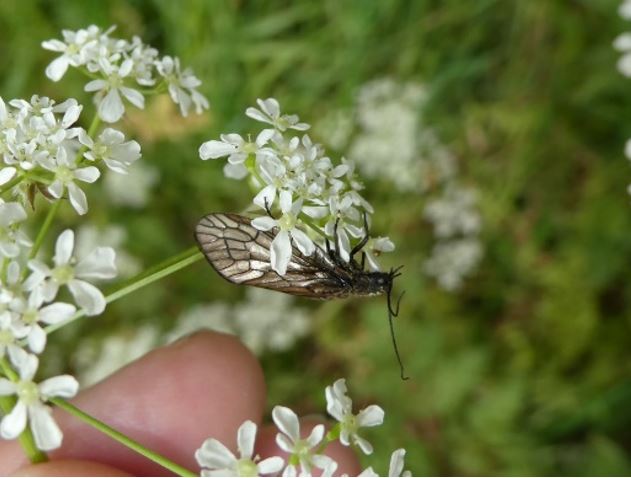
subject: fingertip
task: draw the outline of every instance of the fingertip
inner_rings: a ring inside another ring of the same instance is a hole
[[[192,470],[198,469],[193,454],[206,438],[213,437],[225,443],[233,442],[235,430],[247,419],[260,423],[265,403],[265,385],[262,369],[254,355],[233,336],[211,332],[200,332],[153,351],[100,383],[82,392],[73,402],[78,407],[151,449]],[[57,458],[74,458],[103,461],[135,474],[161,474],[166,471],[64,413],[57,413],[65,436],[63,447],[52,455]]]
[[[11,476],[55,476],[53,477],[62,476],[70,477],[81,476],[90,476],[94,477],[107,476],[131,476],[131,475],[119,469],[101,463],[82,460],[58,460],[44,463],[26,465],[18,470]]]

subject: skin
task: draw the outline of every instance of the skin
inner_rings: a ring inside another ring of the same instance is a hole
[[[200,471],[193,455],[206,438],[214,437],[236,452],[236,430],[247,418],[261,425],[265,411],[266,391],[262,369],[254,356],[234,337],[218,333],[202,332],[153,351],[99,383],[83,391],[72,401],[75,405],[146,446],[194,472]],[[50,462],[30,466],[17,441],[0,442],[0,475],[31,476],[170,476],[169,472],[109,438],[61,410],[55,410],[55,417],[64,434],[63,446],[49,455]],[[327,453],[339,463],[338,473],[357,474],[361,470],[353,451],[335,442],[327,448]],[[274,427],[269,425],[260,427],[256,451],[263,457],[274,455],[285,456],[276,448]],[[311,419],[300,426],[307,433],[316,422]]]

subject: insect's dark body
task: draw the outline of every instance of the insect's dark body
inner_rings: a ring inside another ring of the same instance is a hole
[[[230,282],[275,290],[289,294],[318,299],[330,299],[351,296],[370,296],[388,293],[392,286],[393,274],[381,272],[366,272],[353,260],[347,263],[336,259],[335,252],[328,252],[317,246],[312,256],[305,256],[293,247],[291,258],[285,275],[281,276],[271,268],[270,257],[270,247],[277,231],[259,231],[250,224],[251,219],[237,214],[215,213],[208,215],[201,219],[196,228],[195,235],[198,243],[208,261],[219,274]]]

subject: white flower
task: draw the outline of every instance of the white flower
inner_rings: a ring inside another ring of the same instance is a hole
[[[106,75],[106,79],[99,79],[91,81],[85,85],[84,90],[88,92],[97,92],[95,99],[99,116],[102,120],[111,123],[118,121],[124,115],[125,109],[121,95],[138,108],[144,109],[144,96],[138,90],[125,86],[125,80],[132,72],[134,64],[132,59],[126,59],[119,66],[111,63],[105,58],[100,58],[99,63],[102,73]]]
[[[268,98],[264,100],[257,98],[257,103],[261,110],[252,107],[246,108],[246,115],[249,117],[259,121],[273,125],[275,129],[282,132],[289,129],[304,131],[310,128],[309,124],[299,122],[299,117],[296,115],[281,115],[280,110],[280,106],[277,100],[273,98]]]
[[[96,161],[103,160],[106,165],[112,170],[126,175],[129,167],[141,156],[139,143],[133,140],[125,142],[125,137],[123,133],[117,130],[110,128],[106,128],[99,136],[96,142],[86,134],[80,134],[79,138],[82,143],[90,149],[83,156],[90,161]]]
[[[401,448],[396,450],[392,453],[390,463],[388,475],[390,477],[408,477],[412,476],[411,471],[403,471],[404,465],[404,458],[407,450]]]
[[[195,107],[197,114],[201,114],[204,109],[208,109],[209,105],[208,100],[196,89],[201,85],[201,81],[188,68],[181,72],[179,59],[165,56],[162,60],[156,63],[156,67],[159,73],[164,77],[168,84],[168,91],[173,101],[180,106],[181,114],[186,117],[192,103]]]
[[[19,323],[21,324],[28,344],[31,351],[37,354],[41,353],[44,349],[46,344],[46,333],[39,322],[49,325],[59,323],[69,319],[75,313],[76,309],[73,305],[65,303],[57,302],[43,306],[44,299],[40,294],[32,293],[27,300],[23,299],[17,300],[11,305],[11,310],[17,314]]]
[[[81,167],[77,167],[75,160],[69,158],[65,148],[59,147],[54,162],[46,162],[42,164],[43,167],[55,173],[54,180],[48,188],[49,193],[55,198],[60,199],[63,195],[65,190],[67,190],[71,204],[78,214],[82,215],[86,213],[88,209],[87,199],[85,194],[75,183],[75,181],[80,181],[88,183],[94,183],[100,176],[100,171],[95,166]]]
[[[97,279],[110,279],[116,276],[115,253],[111,247],[101,247],[97,248],[84,258],[77,262],[73,256],[74,242],[74,233],[70,230],[66,230],[57,238],[53,261],[56,266],[52,269],[38,260],[29,261],[28,266],[33,272],[27,280],[29,290],[33,290],[42,295],[46,302],[52,301],[57,294],[60,286],[66,285],[73,296],[78,305],[84,309],[88,315],[99,315],[105,308],[105,298],[98,288],[86,281]]]
[[[49,407],[44,404],[48,399],[56,397],[67,398],[73,397],[78,392],[78,383],[71,375],[65,375],[49,378],[38,384],[32,381],[38,367],[38,360],[36,356],[31,355],[20,349],[14,348],[9,350],[11,361],[19,375],[19,379],[16,383],[0,377],[0,396],[17,396],[17,402],[11,412],[4,416],[0,424],[0,436],[5,439],[13,439],[19,436],[29,423],[36,445],[40,450],[47,451],[58,448],[61,444],[63,435],[53,418]]]
[[[314,449],[320,444],[324,436],[325,429],[322,424],[316,425],[308,436],[303,439],[300,434],[300,424],[297,416],[292,410],[286,407],[276,406],[272,412],[273,421],[281,432],[276,435],[276,441],[278,446],[284,451],[290,454],[289,464],[285,470],[282,476],[297,476],[298,471],[296,465],[300,465],[300,476],[311,475],[313,467],[321,468],[324,476],[331,476],[337,467],[337,463],[332,459],[325,455],[317,454]]]
[[[274,474],[280,471],[285,463],[281,457],[270,457],[262,460],[257,456],[253,456],[254,446],[257,430],[257,425],[248,419],[239,428],[237,434],[237,446],[239,453],[239,459],[220,442],[214,438],[206,439],[201,448],[196,451],[195,457],[202,469],[201,476],[258,476],[262,474]]]
[[[340,422],[340,441],[343,445],[348,446],[352,443],[357,445],[366,454],[370,454],[374,451],[372,445],[357,434],[360,427],[373,427],[383,424],[384,412],[382,408],[376,405],[371,405],[363,409],[356,415],[352,413],[352,401],[347,395],[347,389],[345,379],[339,379],[331,386],[326,387],[325,392],[327,403],[327,412]]]
[[[252,226],[259,230],[268,231],[275,227],[278,227],[278,232],[271,244],[270,251],[270,257],[272,269],[276,271],[281,276],[285,274],[292,254],[292,240],[303,255],[310,256],[315,250],[315,246],[312,240],[302,231],[298,227],[298,222],[297,217],[302,205],[302,200],[292,202],[291,192],[283,191],[280,194],[280,205],[282,216],[277,220],[267,216],[258,217],[252,220]]]
[[[263,130],[257,137],[254,142],[247,141],[237,134],[224,134],[220,135],[221,141],[211,140],[202,144],[199,149],[199,155],[202,160],[213,159],[228,156],[228,162],[232,164],[241,164],[247,159],[249,155],[256,155],[270,139],[274,134],[273,130]]]
[[[98,37],[101,33],[101,29],[91,24],[87,29],[81,29],[77,31],[62,30],[64,41],[54,39],[41,42],[44,49],[62,53],[61,55],[50,63],[46,69],[46,76],[54,81],[59,81],[63,76],[67,70],[68,66],[72,66],[76,67],[82,65],[86,62],[87,58],[86,54],[87,48],[96,43]]]

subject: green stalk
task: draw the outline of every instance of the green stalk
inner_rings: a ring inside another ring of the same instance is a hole
[[[51,398],[50,402],[113,439],[140,454],[170,471],[180,476],[193,477],[199,475],[150,450],[131,438],[116,430],[97,419],[89,415],[65,400],[56,398]]]
[[[106,303],[109,304],[135,291],[182,269],[198,261],[205,256],[198,250],[197,245],[193,247],[157,265],[138,275],[105,296]],[[45,332],[51,333],[85,316],[85,311],[80,310],[71,318],[63,322],[46,327]]]
[[[31,463],[39,463],[48,461],[48,458],[46,454],[38,449],[35,443],[30,427],[27,425],[23,432],[19,435],[18,440],[26,455]],[[17,401],[15,397],[3,396],[0,399],[0,408],[5,415],[11,412]],[[18,382],[19,377],[4,358],[0,360],[0,366],[5,376],[13,382]]]
[[[37,235],[33,246],[29,254],[29,259],[33,259],[39,251],[47,233],[51,225],[53,220],[57,213],[61,204],[61,199],[59,199],[54,202],[52,206],[49,210],[43,224],[39,231]]]

